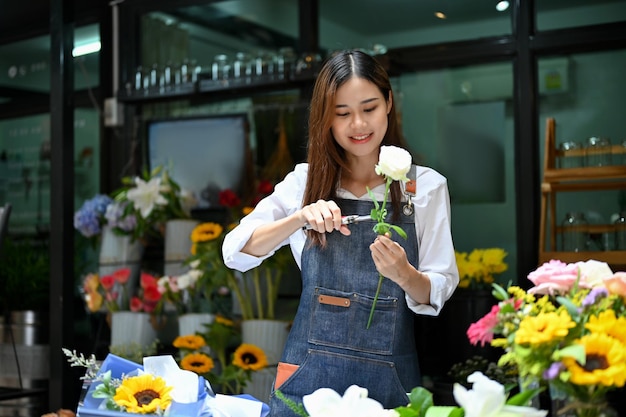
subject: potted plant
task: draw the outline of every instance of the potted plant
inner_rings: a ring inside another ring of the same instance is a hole
[[[0,305],[2,309],[3,319],[26,326],[37,328],[34,343],[43,344],[47,343],[48,326],[45,320],[49,306],[50,263],[48,246],[44,244],[37,245],[30,241],[17,241],[8,237],[3,244],[3,258],[0,264]],[[13,336],[18,339],[18,335]]]

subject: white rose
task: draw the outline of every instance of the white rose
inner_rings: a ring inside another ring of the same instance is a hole
[[[577,264],[580,270],[580,286],[584,288],[592,288],[605,285],[603,283],[604,279],[612,276],[613,272],[607,263],[594,260],[589,260],[585,262],[580,261]]]
[[[396,181],[408,181],[406,175],[411,168],[412,160],[410,153],[404,149],[393,146],[381,146],[380,151],[378,164],[375,167],[375,172],[379,175],[383,175]]]

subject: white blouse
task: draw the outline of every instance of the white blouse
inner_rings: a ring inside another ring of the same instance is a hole
[[[412,198],[415,211],[415,223],[419,252],[419,270],[429,276],[431,283],[430,305],[419,304],[407,295],[406,300],[409,308],[417,314],[430,315],[438,315],[445,302],[451,296],[459,281],[451,232],[450,209],[449,196],[446,178],[431,168],[417,166],[416,196]],[[239,225],[225,236],[222,250],[225,264],[230,268],[244,272],[261,264],[263,260],[273,255],[276,250],[285,245],[289,244],[297,266],[301,267],[301,257],[307,234],[299,229],[267,255],[258,257],[242,253],[241,250],[257,227],[263,224],[288,216],[301,208],[309,164],[303,163],[296,165],[293,171],[286,176],[284,180],[276,185],[273,193],[259,202],[254,211],[242,219]],[[339,198],[370,200],[369,194],[358,197],[340,187],[337,193]],[[377,198],[382,199],[384,195],[384,183],[371,190]]]

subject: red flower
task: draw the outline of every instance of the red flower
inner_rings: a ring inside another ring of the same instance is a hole
[[[140,312],[142,311],[144,307],[143,303],[141,299],[135,296],[133,296],[130,301],[130,310],[133,312]]]
[[[155,287],[156,289],[158,281],[156,277],[150,274],[143,272],[141,273],[140,282],[141,288],[145,289],[149,287]]]
[[[112,275],[105,275],[107,276],[103,276],[100,278],[100,282],[102,286],[107,292],[111,290],[115,284],[116,280],[115,279]]]
[[[270,181],[266,180],[261,180],[259,183],[258,187],[257,192],[262,195],[268,195],[272,192],[274,187],[272,183]]]
[[[241,200],[236,193],[229,189],[220,191],[219,196],[219,204],[225,207],[232,208],[239,206],[241,204]]]
[[[116,281],[121,284],[123,285],[127,283],[129,278],[131,274],[131,272],[130,268],[122,268],[117,270],[112,274]]]

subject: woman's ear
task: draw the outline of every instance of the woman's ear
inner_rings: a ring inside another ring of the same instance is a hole
[[[393,101],[393,94],[390,90],[389,95],[389,97],[387,101],[387,114],[389,114],[393,106],[392,107]]]

